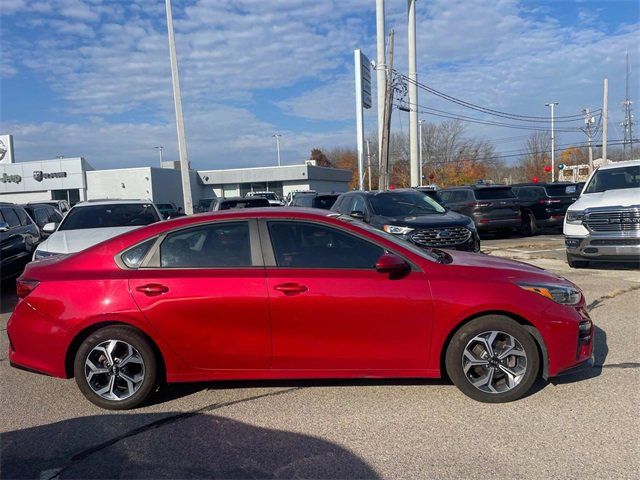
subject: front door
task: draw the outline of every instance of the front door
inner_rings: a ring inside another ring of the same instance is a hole
[[[270,328],[265,274],[257,241],[252,242],[250,232],[255,229],[255,221],[244,221],[217,222],[174,231],[165,236],[155,256],[156,265],[133,270],[130,279],[130,290],[142,312],[179,356],[192,367],[206,369],[261,369],[270,367]]]
[[[265,257],[272,326],[272,369],[356,370],[415,369],[426,368],[432,320],[432,308],[428,282],[424,273],[416,269],[403,278],[393,280],[375,270],[375,264],[385,250],[379,245],[331,226],[301,221],[273,220],[262,224],[261,235],[266,252]],[[263,237],[271,237],[266,243]]]

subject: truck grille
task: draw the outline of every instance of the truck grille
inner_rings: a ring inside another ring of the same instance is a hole
[[[585,215],[584,223],[591,231],[598,232],[613,232],[636,231],[640,230],[640,209],[617,210],[594,212],[590,212]]]
[[[471,231],[464,227],[442,227],[419,230],[410,237],[417,244],[432,247],[445,247],[458,245],[467,241],[471,235]]]

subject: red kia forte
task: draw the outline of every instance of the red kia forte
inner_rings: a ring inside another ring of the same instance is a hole
[[[422,249],[353,219],[324,211],[296,209],[256,209],[194,215],[151,225],[124,234],[76,254],[32,262],[17,282],[19,302],[8,324],[11,365],[63,378],[74,377],[82,393],[92,402],[107,409],[129,409],[142,403],[159,383],[233,379],[403,377],[437,378],[446,375],[469,397],[486,402],[508,402],[524,396],[539,375],[546,378],[592,366],[593,327],[580,289],[561,277],[529,265],[481,254]]]

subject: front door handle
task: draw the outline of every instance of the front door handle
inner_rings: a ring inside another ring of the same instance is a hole
[[[308,287],[297,283],[285,283],[274,286],[274,289],[278,291],[282,292],[287,295],[294,295],[306,292],[308,291]]]
[[[169,288],[163,285],[159,284],[147,284],[140,286],[136,287],[136,290],[145,294],[149,296],[155,296],[160,295],[169,291]]]

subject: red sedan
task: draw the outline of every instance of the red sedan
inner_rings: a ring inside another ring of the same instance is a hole
[[[82,393],[93,403],[108,409],[134,408],[146,399],[158,383],[242,379],[405,377],[437,378],[446,374],[468,396],[484,402],[507,402],[524,396],[538,376],[546,378],[592,365],[593,329],[581,291],[569,281],[533,266],[481,254],[423,249],[352,219],[323,211],[296,209],[259,209],[195,215],[158,223],[123,234],[76,254],[31,262],[17,282],[18,304],[8,324],[11,365],[65,378],[74,377]]]

